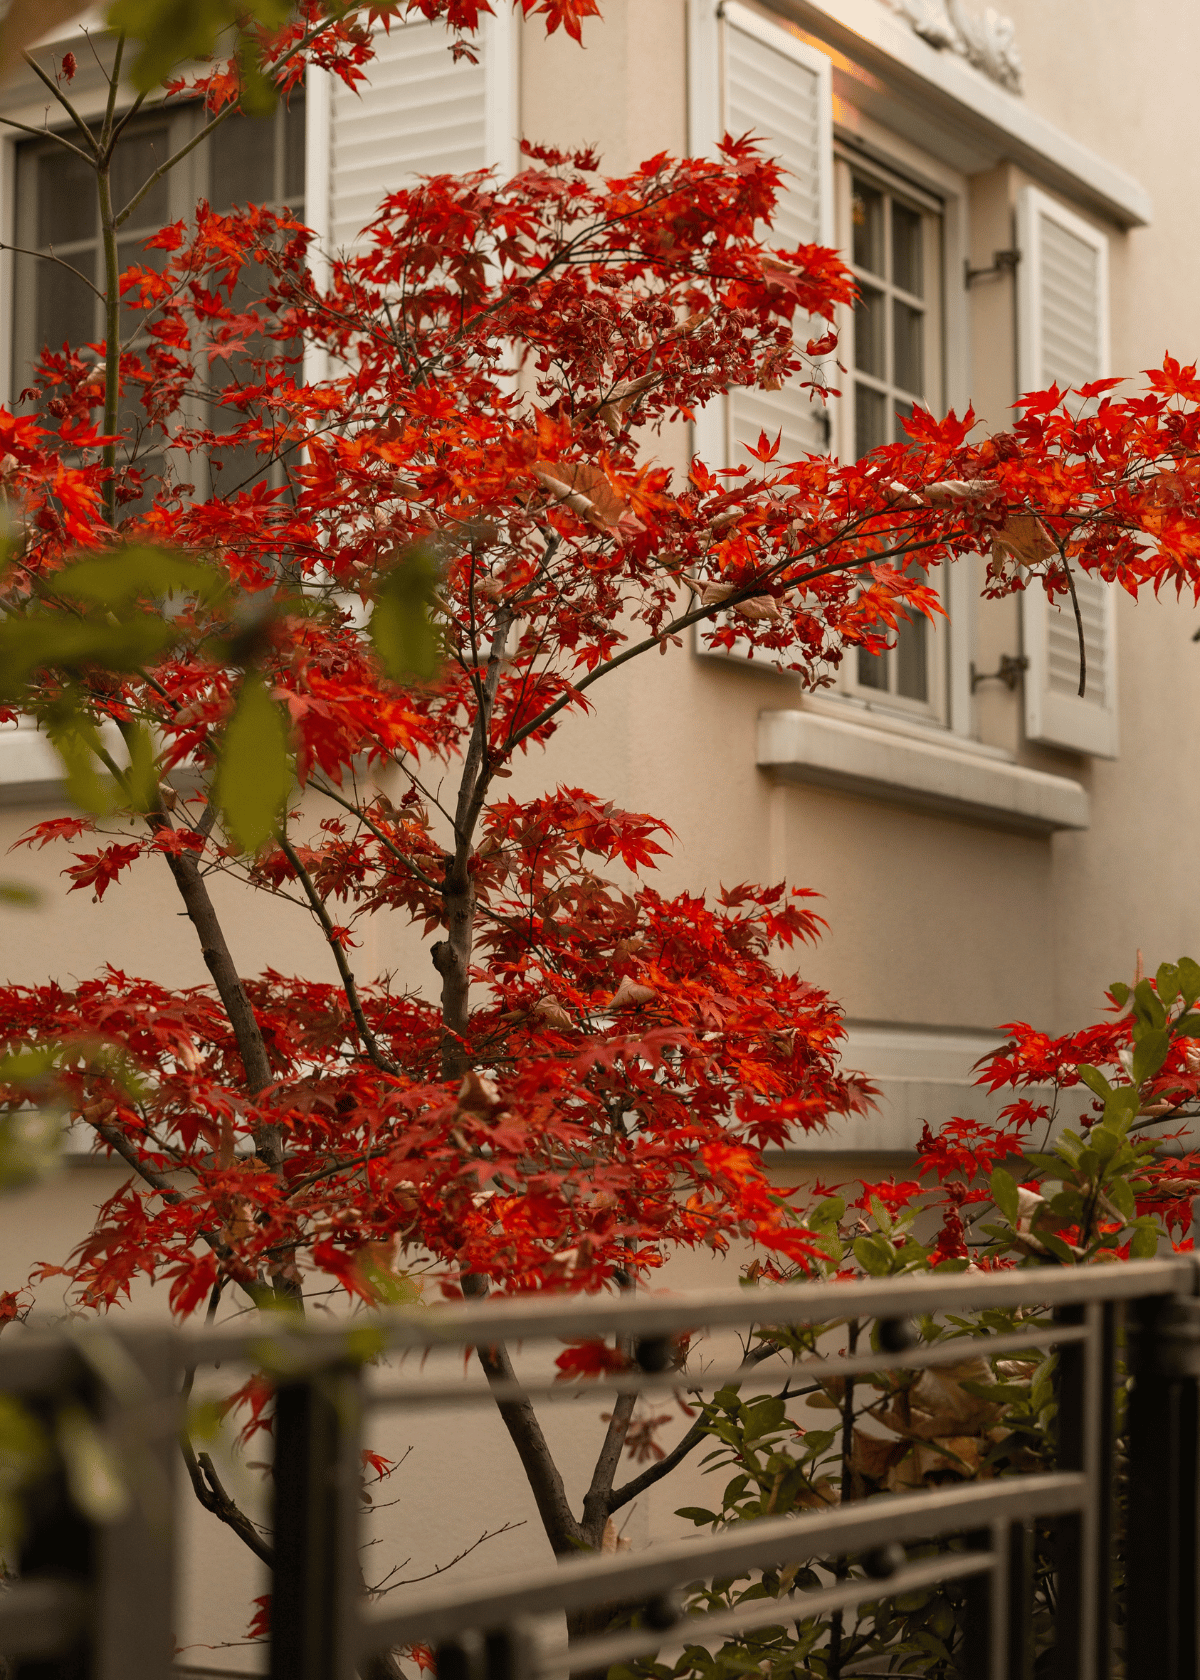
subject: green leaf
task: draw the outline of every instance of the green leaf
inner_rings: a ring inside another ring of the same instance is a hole
[[[686,1507],[676,1510],[675,1515],[691,1521],[698,1526],[704,1524],[715,1524],[718,1520],[717,1514],[697,1507]]]
[[[1180,977],[1177,965],[1166,963],[1159,965],[1156,975],[1155,982],[1159,1000],[1168,1011],[1178,995],[1180,987]]]
[[[1127,1221],[1131,1221],[1136,1213],[1136,1204],[1133,1192],[1126,1180],[1115,1177],[1106,1187],[1106,1194],[1110,1202]]]
[[[113,0],[106,13],[109,29],[123,31],[143,47],[132,67],[131,80],[140,93],[152,91],[180,64],[189,59],[207,59],[218,52],[222,33],[239,25],[239,47],[245,24],[256,21],[269,31],[280,29],[291,14],[290,0]]]
[[[428,614],[438,580],[438,568],[428,547],[420,544],[412,546],[385,576],[377,592],[368,632],[387,674],[396,682],[434,676],[440,663],[440,637]]]
[[[893,1251],[891,1246],[884,1237],[876,1233],[855,1238],[852,1246],[855,1257],[866,1272],[874,1276],[889,1276],[892,1269]]]
[[[95,815],[108,816],[118,809],[123,801],[115,777],[100,770],[99,754],[104,745],[95,725],[68,694],[46,720],[45,730],[63,765],[67,796],[79,807]]]
[[[1118,980],[1110,984],[1109,991],[1119,1006],[1125,1006],[1131,994],[1131,988],[1125,983]]]
[[[38,890],[18,881],[0,879],[0,903],[16,908],[37,908],[42,901],[42,895]]]
[[[1079,1076],[1085,1084],[1101,1099],[1107,1100],[1113,1089],[1106,1078],[1097,1068],[1090,1064],[1080,1063],[1076,1069]]]
[[[1190,958],[1182,957],[1177,964],[1180,987],[1185,1009],[1190,1009],[1200,998],[1200,965]]]
[[[1001,1167],[996,1167],[992,1173],[990,1182],[993,1201],[1014,1229],[1018,1221],[1019,1207],[1018,1187],[1012,1175]]]
[[[1089,1135],[1090,1152],[1096,1156],[1100,1162],[1106,1164],[1123,1145],[1124,1139],[1120,1132],[1104,1123],[1093,1127]]]
[[[234,713],[224,732],[213,791],[231,841],[243,852],[256,851],[273,834],[283,818],[292,782],[286,717],[282,708],[272,699],[262,675],[254,671],[245,678]]]
[[[1134,1086],[1140,1087],[1143,1082],[1158,1072],[1165,1060],[1169,1050],[1172,1036],[1169,1029],[1163,1027],[1149,1030],[1139,1034],[1135,1032],[1135,1046],[1132,1059],[1132,1079]]]
[[[54,593],[114,612],[130,609],[140,597],[159,603],[176,593],[189,593],[212,605],[228,595],[228,583],[217,569],[167,551],[148,547],[135,547],[110,555],[86,559],[65,568],[54,577]]]
[[[1141,1226],[1134,1232],[1130,1242],[1129,1251],[1131,1259],[1152,1258],[1158,1254],[1158,1230],[1151,1224]]]
[[[32,613],[24,617],[11,617],[0,624],[0,698],[20,699],[33,672],[43,669],[74,671],[90,666],[132,673],[151,663],[179,637],[176,627],[159,614],[146,613],[122,623],[76,618],[63,613]]]
[[[130,1497],[111,1449],[98,1432],[88,1413],[77,1403],[63,1408],[58,1415],[56,1432],[58,1445],[64,1464],[69,1491],[77,1508],[94,1523],[116,1522],[129,1509]]]
[[[38,1107],[12,1109],[0,1115],[0,1191],[23,1188],[47,1178],[60,1164],[63,1124],[60,1114]]]
[[[143,724],[135,723],[127,729],[126,742],[130,761],[125,773],[126,790],[129,806],[140,813],[150,811],[158,807],[159,785],[157,757],[150,732]]]
[[[1166,1009],[1154,990],[1149,980],[1143,978],[1134,989],[1134,1012],[1138,1019],[1154,1027],[1162,1027],[1166,1021]]]

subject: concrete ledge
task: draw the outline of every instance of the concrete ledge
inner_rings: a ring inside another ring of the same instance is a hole
[[[63,769],[57,754],[43,734],[30,727],[0,729],[0,806],[14,806],[65,801]]]
[[[1088,828],[1090,821],[1089,795],[1077,781],[971,753],[969,745],[883,732],[866,725],[796,710],[761,712],[758,721],[757,765],[785,779],[946,814],[996,827],[1037,834]]]
[[[1039,180],[1127,228],[1148,225],[1152,216],[1152,201],[1145,187],[1118,165],[1096,153],[1042,117],[1022,99],[994,83],[953,53],[933,48],[878,0],[767,0],[772,5],[865,67],[904,91],[917,109],[940,117],[995,161],[1009,157]]]

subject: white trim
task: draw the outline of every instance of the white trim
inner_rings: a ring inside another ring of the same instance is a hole
[[[1049,633],[1051,612],[1062,614],[1074,635],[1074,616],[1070,599],[1059,596],[1052,607],[1039,580],[1033,578],[1021,595],[1022,649],[1029,663],[1024,684],[1025,702],[1025,733],[1029,740],[1110,760],[1119,757],[1117,698],[1116,621],[1116,585],[1104,584],[1102,596],[1107,663],[1104,704],[1089,698],[1052,692],[1049,681]]]
[[[485,71],[485,147],[488,164],[499,169],[502,179],[509,179],[519,169],[520,105],[519,82],[520,60],[520,34],[512,7],[506,7],[482,19],[483,60]]]
[[[1050,682],[1050,614],[1057,613],[1073,635],[1073,613],[1070,600],[1061,596],[1052,607],[1039,581],[1032,579],[1021,596],[1023,651],[1030,663],[1024,685],[1025,734],[1029,740],[1109,759],[1118,757],[1116,589],[1113,584],[1100,584],[1098,594],[1105,659],[1103,700],[1055,691]],[[1096,311],[1095,378],[1107,377],[1110,366],[1109,348],[1108,239],[1102,231],[1036,187],[1025,185],[1018,194],[1016,220],[1018,248],[1022,254],[1017,273],[1019,394],[1045,389],[1058,372],[1043,362],[1043,223],[1051,221],[1096,254]],[[1088,579],[1089,592],[1097,585]]]
[[[736,0],[689,0],[687,18],[688,148],[693,157],[716,157],[717,145],[725,130],[724,24],[736,28],[816,74],[820,127],[827,138],[820,150],[818,163],[819,225],[818,242],[827,246],[835,243],[832,130],[832,66],[827,55],[797,38],[794,34]],[[692,451],[713,468],[741,464],[731,458],[729,403],[725,397],[714,398],[696,414],[692,432]]]
[[[832,65],[827,55],[799,40],[794,35],[735,0],[724,0],[718,11],[723,20],[817,75],[821,126],[826,133],[832,133]],[[833,161],[831,147],[823,147],[820,157],[818,183],[820,210],[820,223],[817,243],[829,246],[834,240],[833,181]]]
[[[332,74],[310,63],[305,72],[305,144],[304,221],[315,236],[308,253],[308,266],[315,285],[323,289],[328,285],[331,271],[331,208]],[[325,351],[309,342],[304,348],[303,377],[305,384],[319,384],[328,374],[328,357]]]
[[[1097,252],[1097,313],[1099,341],[1097,379],[1110,375],[1110,325],[1108,271],[1108,238],[1101,230],[1037,187],[1024,185],[1018,193],[1016,217],[1017,239],[1021,257],[1017,270],[1019,338],[1018,349],[1018,395],[1044,389],[1048,380],[1042,363],[1040,326],[1041,314],[1040,286],[1042,266],[1041,219],[1044,215]]]
[[[931,47],[876,0],[763,0],[773,9],[812,31],[868,72],[876,72],[909,105],[925,135],[926,148],[935,150],[935,130],[946,126],[980,154],[979,171],[1008,158],[1047,185],[1087,204],[1122,227],[1144,226],[1152,220],[1152,200],[1146,188],[1121,168],[1090,150],[953,54]]]
[[[884,732],[872,726],[823,716],[809,710],[761,711],[758,722],[756,764],[787,780],[821,786],[979,822],[991,827],[1046,834],[1059,829],[1085,830],[1090,824],[1089,796],[1079,782],[973,752],[942,732],[929,731],[927,740],[912,734]]]

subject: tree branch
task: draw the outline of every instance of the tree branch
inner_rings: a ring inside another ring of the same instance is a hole
[[[99,156],[99,148],[95,136],[53,78],[39,65],[28,50],[22,52],[22,58],[44,84],[54,98],[68,114],[78,131],[82,134],[92,152],[92,162]]]
[[[294,848],[281,827],[279,834],[280,847],[299,880],[311,907],[320,924],[337,966],[348,1005],[370,1059],[381,1071],[397,1077],[401,1071],[380,1049],[374,1034],[365,1017],[355,979],[326,908]]]
[[[585,1542],[583,1534],[571,1511],[564,1485],[530,1401],[524,1397],[519,1400],[496,1399],[497,1409],[518,1453],[536,1502],[545,1532],[556,1556],[574,1555]],[[501,1344],[488,1348],[477,1348],[477,1355],[490,1385],[511,1385],[518,1381],[507,1351]],[[463,1292],[469,1297],[482,1298],[488,1294],[488,1283],[482,1276],[467,1274],[462,1277]]]

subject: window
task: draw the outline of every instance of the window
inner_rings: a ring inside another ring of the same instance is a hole
[[[17,147],[16,244],[24,249],[16,261],[13,324],[14,397],[27,385],[42,349],[77,348],[104,338],[104,265],[94,178],[84,161],[49,138],[23,142]],[[268,118],[229,117],[205,143],[152,186],[119,236],[118,257],[121,268],[135,262],[151,266],[164,261],[164,253],[142,250],[143,241],[165,223],[186,217],[202,196],[219,212],[250,201],[285,206],[304,214],[304,98],[298,93]],[[184,107],[169,114],[134,120],[116,146],[112,176],[114,202],[122,206],[197,130],[205,118],[197,107]],[[125,457],[152,472],[163,469],[162,453],[147,455],[142,446],[141,407],[134,391],[124,400],[120,422],[129,439]],[[222,463],[213,462],[214,482],[233,488],[254,478],[259,470],[252,450],[232,450]],[[218,361],[211,372],[214,383],[225,387],[239,378],[237,361]],[[123,310],[122,343],[137,346],[141,314]],[[240,302],[248,302],[254,277],[247,277]],[[214,424],[222,412],[213,406]]]
[[[942,221],[939,204],[932,196],[885,173],[839,158],[838,185],[842,245],[858,282],[859,299],[842,324],[842,359],[848,370],[843,398],[843,451],[855,458],[882,444],[905,441],[905,423],[917,405],[942,409]],[[944,658],[932,625],[918,614],[901,620],[889,651],[875,656],[860,649],[844,670],[843,689],[861,698],[938,722],[945,717]]]

